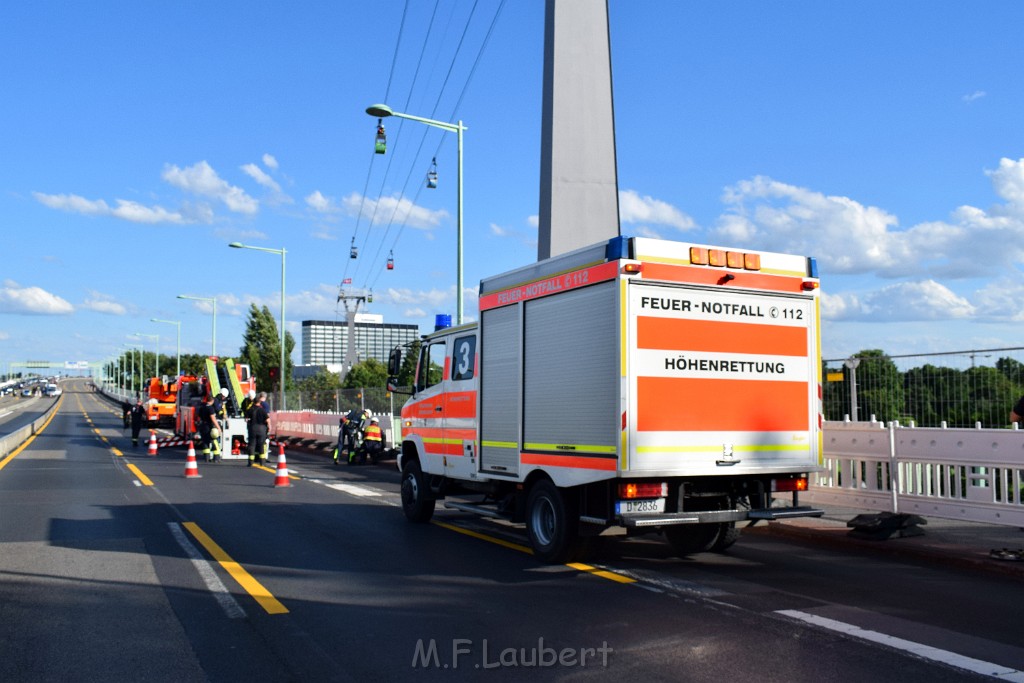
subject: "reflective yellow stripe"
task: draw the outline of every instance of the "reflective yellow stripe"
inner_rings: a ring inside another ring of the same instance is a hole
[[[597,453],[616,454],[616,446],[606,446],[582,444],[554,444],[524,443],[524,450],[556,451],[555,452],[575,453],[579,452],[586,453]]]
[[[481,447],[503,448],[510,449],[517,449],[519,445],[515,442],[489,441],[481,441]]]
[[[678,452],[697,453],[722,453],[722,444],[716,445],[674,446],[644,446],[637,449],[638,453]],[[790,451],[804,452],[808,450],[808,444],[797,445],[767,444],[765,445],[734,445],[733,452],[767,452]]]

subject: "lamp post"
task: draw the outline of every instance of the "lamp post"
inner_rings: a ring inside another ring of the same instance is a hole
[[[144,337],[155,339],[155,372],[154,376],[160,378],[159,367],[159,335],[154,335],[142,333],[135,333],[135,336]],[[141,360],[140,363],[140,370],[141,366]]]
[[[285,410],[285,380],[286,376],[285,355],[285,298],[285,276],[286,248],[277,249],[246,245],[239,242],[231,242],[228,246],[234,248],[255,250],[281,255],[281,282],[280,339],[280,364],[279,371],[280,393],[280,403],[278,410]]]
[[[132,345],[122,345],[131,351],[131,361],[132,365],[131,374],[131,390],[134,395],[136,393],[135,388],[135,353],[136,347]]]
[[[212,356],[216,357],[216,323],[217,303],[215,297],[202,297],[178,294],[177,299],[184,299],[202,301],[211,302],[213,311],[212,330]]]
[[[181,321],[162,320],[162,319],[151,318],[151,321],[161,323],[177,325],[177,336],[176,359],[176,377],[180,377],[181,373],[180,368],[180,343]]]
[[[457,190],[457,302],[456,325],[461,325],[463,321],[463,181],[462,177],[463,161],[463,132],[468,129],[460,119],[457,123],[444,122],[412,115],[395,111],[385,104],[376,104],[366,108],[366,113],[373,117],[382,118],[393,116],[420,122],[450,132],[457,132],[458,141]]]

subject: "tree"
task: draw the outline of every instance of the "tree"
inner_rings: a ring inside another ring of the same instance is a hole
[[[317,374],[295,382],[298,390],[304,394],[309,404],[302,407],[322,411],[333,411],[337,409],[337,393],[341,386],[339,375],[322,368]]]
[[[890,421],[904,418],[904,396],[903,377],[893,361],[881,350],[863,350],[854,355],[861,360],[856,372],[858,386],[857,396],[859,418],[866,421],[873,414],[878,421]]]
[[[385,387],[387,382],[387,369],[385,365],[373,357],[355,364],[346,376],[342,386],[348,388]]]
[[[249,364],[256,379],[257,387],[267,387],[273,390],[276,383],[271,380],[270,368],[280,366],[280,335],[275,320],[268,307],[263,305],[262,309],[251,303],[246,324],[246,330],[243,336],[243,345],[240,350],[238,361]],[[279,377],[284,378],[286,390],[291,383],[292,367],[291,354],[295,345],[292,334],[285,332],[285,367],[279,369]]]
[[[399,372],[397,376],[397,386],[404,387],[412,386],[415,381],[415,373],[421,346],[421,342],[417,340],[408,346],[405,352]]]

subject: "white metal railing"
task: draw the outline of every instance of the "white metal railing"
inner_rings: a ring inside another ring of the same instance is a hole
[[[904,427],[895,422],[887,425],[876,422],[827,422],[824,428],[824,471],[812,477],[811,490],[800,497],[807,502],[898,513],[912,513],[928,516],[1024,527],[1024,432],[1014,429],[957,429]]]

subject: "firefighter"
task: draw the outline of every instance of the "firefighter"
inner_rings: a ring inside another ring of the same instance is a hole
[[[217,417],[223,424],[223,422],[227,416],[227,405],[228,401],[227,398],[229,393],[228,388],[224,387],[220,389],[219,395],[214,398],[214,409]]]
[[[130,418],[132,438],[132,446],[137,448],[139,435],[142,427],[146,420],[146,411],[140,396],[130,411]]]
[[[221,458],[220,447],[220,424],[217,418],[212,395],[206,395],[203,402],[197,410],[198,424],[202,453],[208,462],[220,462]]]
[[[266,393],[261,391],[251,410],[251,416],[252,446],[250,452],[250,467],[254,461],[259,465],[267,460],[267,454],[269,426],[269,415],[266,404]]]
[[[358,439],[358,434],[360,422],[362,416],[360,412],[353,408],[341,418],[341,427],[339,435],[339,461],[343,454],[347,462],[351,464],[355,452]]]
[[[362,465],[366,464],[367,457],[372,462],[376,462],[383,450],[383,433],[379,425],[379,418],[375,416],[370,419],[370,424],[365,427],[364,434],[363,447],[360,452],[360,458],[358,464]]]
[[[253,440],[251,417],[252,410],[254,406],[256,394],[254,390],[250,390],[242,401],[240,407],[241,413],[246,423],[247,435],[246,443],[248,455],[249,466],[251,466],[254,459]]]
[[[128,429],[130,425],[132,406],[128,401],[122,401],[121,408],[122,408],[123,426],[124,429]]]

